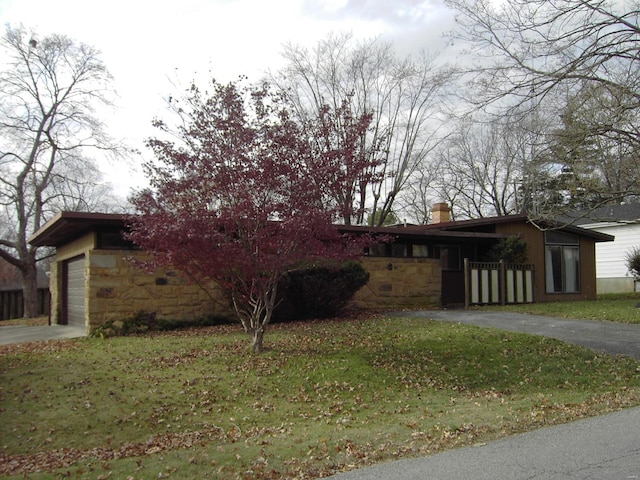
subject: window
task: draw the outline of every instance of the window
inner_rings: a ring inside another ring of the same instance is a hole
[[[413,245],[402,243],[397,243],[382,243],[374,244],[368,247],[368,256],[385,257],[428,257],[428,249],[426,245]]]
[[[428,258],[429,256],[429,250],[427,245],[417,244],[413,244],[412,247],[412,257]]]
[[[578,293],[580,290],[580,280],[579,241],[578,236],[556,231],[545,232],[545,281],[547,293]]]
[[[441,266],[442,270],[449,271],[458,271],[462,270],[461,263],[460,247],[447,245],[448,246],[435,246],[434,251],[435,258],[439,258],[441,261]]]
[[[368,247],[368,254],[371,256],[379,257],[383,257],[387,256],[386,250],[387,248],[387,244],[383,243],[375,243],[377,244],[373,244]]]
[[[405,244],[400,244],[395,243],[391,244],[391,256],[394,257],[406,257],[408,256],[407,251],[407,245]]]
[[[113,231],[106,230],[97,232],[97,249],[114,250],[134,250],[138,247],[130,241],[124,238],[121,231]]]

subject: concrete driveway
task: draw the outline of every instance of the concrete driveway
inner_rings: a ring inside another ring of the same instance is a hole
[[[61,325],[51,325],[49,326],[0,326],[0,345],[3,345],[36,341],[64,339],[74,338],[86,336],[85,330],[77,327]]]
[[[591,480],[607,480],[640,479],[640,407],[602,416],[545,428],[482,445],[462,448],[427,457],[392,462],[328,477],[335,480],[563,480],[568,479]],[[584,320],[564,319],[500,312],[453,310],[397,312],[389,316],[430,318],[436,320],[463,323],[547,336],[615,355],[627,355],[640,359],[640,325],[632,325]]]

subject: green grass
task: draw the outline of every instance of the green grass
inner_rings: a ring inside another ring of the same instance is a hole
[[[122,337],[103,340],[94,338],[0,347],[0,475],[38,479],[63,478],[252,478],[314,478],[387,460],[426,454],[604,412],[640,404],[640,365],[636,360],[599,354],[551,339],[423,319],[365,318],[274,325],[266,337],[267,352],[260,356],[248,355],[248,338],[236,326],[222,326],[136,337]]]
[[[626,294],[615,294],[599,295],[597,300],[593,301],[559,302],[552,302],[518,305],[479,307],[488,310],[507,309],[514,312],[569,318],[585,319],[618,322],[623,323],[640,324],[640,293],[630,293]]]

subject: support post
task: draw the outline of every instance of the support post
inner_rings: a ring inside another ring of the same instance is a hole
[[[465,309],[468,309],[469,305],[470,288],[469,287],[470,279],[469,260],[468,258],[464,258],[464,267],[463,265],[464,273],[464,278],[465,300]]]
[[[500,304],[504,306],[506,303],[506,267],[503,259],[500,259],[499,264],[499,296]]]

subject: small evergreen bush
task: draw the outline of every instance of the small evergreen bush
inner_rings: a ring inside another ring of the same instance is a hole
[[[527,252],[528,248],[526,241],[516,236],[502,239],[492,246],[485,258],[485,261],[492,262],[497,262],[502,260],[506,263],[513,264],[521,264],[527,262],[528,254]]]
[[[640,281],[640,246],[637,246],[628,251],[625,257],[627,267],[629,271],[633,276],[636,281]]]
[[[315,318],[326,318],[334,316],[346,307],[354,294],[368,282],[369,274],[359,262],[348,262],[340,265],[316,265],[289,272],[279,285],[280,297],[280,304],[274,313],[274,320],[278,321],[297,320]]]

